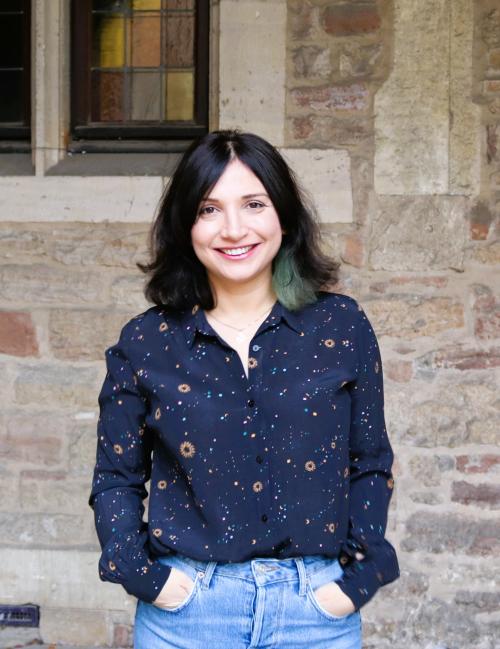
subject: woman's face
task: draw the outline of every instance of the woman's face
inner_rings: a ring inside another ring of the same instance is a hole
[[[206,267],[209,278],[213,283],[252,283],[260,278],[270,281],[272,273],[271,263],[280,248],[282,237],[282,231],[278,215],[263,185],[253,172],[236,157],[226,167],[220,178],[199,206],[197,218],[191,230],[191,239],[194,251],[201,263]]]

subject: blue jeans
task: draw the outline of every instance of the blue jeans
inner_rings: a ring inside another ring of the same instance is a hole
[[[141,600],[137,602],[134,631],[134,649],[247,649],[251,648],[284,649],[361,649],[362,643],[361,615],[359,610],[343,616],[334,616],[320,606],[313,591],[320,586],[339,577],[344,571],[337,559],[320,555],[308,555],[284,559],[258,558],[236,563],[194,560],[178,553],[173,553],[160,558],[161,562],[186,572],[194,581],[193,589],[183,602],[174,608],[166,610]]]

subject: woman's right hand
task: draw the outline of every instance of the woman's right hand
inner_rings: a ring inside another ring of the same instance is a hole
[[[171,571],[168,578],[159,595],[153,602],[154,605],[167,610],[178,607],[182,603],[187,600],[191,593],[195,583],[191,577],[184,572],[172,566]]]

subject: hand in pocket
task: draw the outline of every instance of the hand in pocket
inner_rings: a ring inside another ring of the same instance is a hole
[[[313,590],[314,595],[319,605],[330,614],[337,617],[347,616],[355,611],[355,607],[352,601],[341,589],[335,581],[331,581]]]
[[[158,607],[166,610],[176,608],[188,599],[194,587],[195,583],[191,577],[184,572],[172,566],[171,571],[167,580],[160,593],[153,604]]]

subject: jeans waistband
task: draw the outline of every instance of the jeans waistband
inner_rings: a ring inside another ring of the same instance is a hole
[[[282,559],[267,557],[257,557],[241,562],[228,562],[206,561],[197,560],[179,553],[174,552],[157,559],[162,563],[178,568],[187,572],[195,579],[200,579],[203,587],[208,588],[211,579],[213,574],[221,575],[253,581],[262,586],[270,582],[299,580],[301,595],[305,592],[307,582],[316,582],[319,578],[318,573],[326,569],[332,580],[342,576],[343,570],[339,562],[336,558],[325,555],[304,555]],[[315,580],[314,575],[318,575]]]

